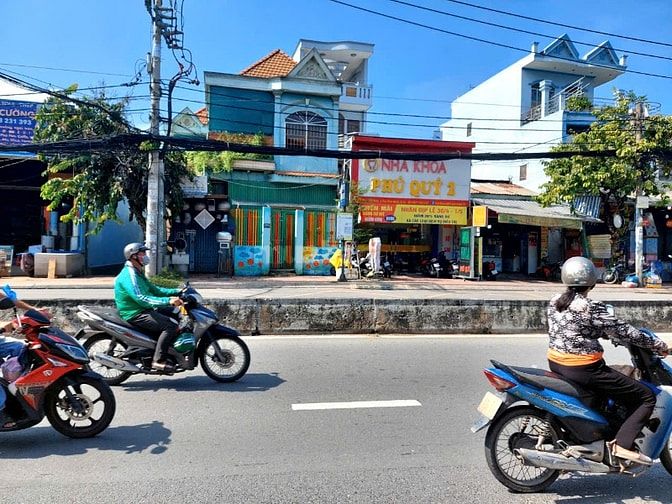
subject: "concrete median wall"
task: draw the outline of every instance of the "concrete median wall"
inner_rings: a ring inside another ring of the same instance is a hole
[[[216,311],[226,325],[237,328],[243,335],[256,334],[361,334],[371,333],[392,334],[482,334],[540,333],[546,331],[546,302],[537,301],[429,300],[406,300],[330,299],[308,302],[304,299],[243,299],[208,301],[207,305]],[[659,332],[672,332],[672,305],[664,301],[631,302],[617,301],[612,303],[619,318],[639,327],[644,326]],[[76,307],[80,304],[110,308],[114,305],[109,301],[100,302],[67,300],[39,303],[52,311],[59,326],[71,333],[84,326],[76,316]]]

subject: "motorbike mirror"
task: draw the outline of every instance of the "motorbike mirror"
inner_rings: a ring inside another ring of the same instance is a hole
[[[610,304],[605,304],[607,312],[610,316],[614,316],[615,315],[615,311],[614,306]]]

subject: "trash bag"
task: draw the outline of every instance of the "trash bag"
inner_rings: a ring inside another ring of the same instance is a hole
[[[19,357],[11,357],[7,359],[0,365],[0,369],[2,373],[3,378],[9,383],[13,382],[18,379],[23,371],[23,366],[20,361]]]

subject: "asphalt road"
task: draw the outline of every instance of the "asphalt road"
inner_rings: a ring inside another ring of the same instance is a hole
[[[215,384],[199,371],[164,379],[133,378],[115,390],[119,410],[112,424],[99,438],[72,441],[56,433],[46,422],[25,431],[0,434],[0,493],[2,503],[161,503],[165,502],[246,503],[578,503],[587,504],[672,502],[671,478],[660,465],[637,479],[618,476],[564,476],[544,494],[520,495],[511,494],[490,475],[483,456],[483,433],[472,435],[469,430],[480,398],[489,387],[481,372],[490,357],[517,365],[544,365],[545,338],[540,336],[452,337],[260,337],[248,338],[253,360],[248,375],[236,384]],[[327,409],[333,402],[408,401],[381,407]],[[625,361],[622,352],[608,352],[610,362]]]

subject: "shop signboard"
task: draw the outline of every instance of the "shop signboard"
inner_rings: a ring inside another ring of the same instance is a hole
[[[611,236],[608,234],[602,234],[600,235],[592,235],[588,236],[592,257],[596,259],[607,259],[611,258]]]
[[[336,237],[337,241],[344,240],[348,241],[353,239],[353,213],[339,213],[335,215],[337,216],[336,225]]]
[[[7,146],[18,146],[32,143],[35,125],[35,116],[40,105],[39,103],[0,99],[0,145]],[[12,152],[7,154],[21,156],[34,156],[34,154],[23,152]]]
[[[450,205],[425,205],[413,203],[400,203],[381,200],[373,200],[360,203],[360,221],[366,223],[384,223],[462,225],[467,225],[467,207]]]
[[[352,180],[359,189],[361,222],[386,222],[466,225],[470,185],[471,166],[469,160],[462,159],[440,160],[395,160],[379,158],[375,159],[353,159]]]

